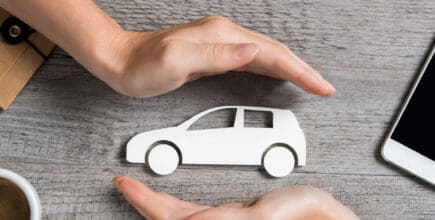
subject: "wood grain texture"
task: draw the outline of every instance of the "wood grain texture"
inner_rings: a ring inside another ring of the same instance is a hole
[[[435,4],[433,0],[411,1],[400,0],[346,1],[305,1],[269,0],[235,1],[211,0],[116,1],[98,0],[98,4],[124,27],[131,30],[153,30],[191,21],[212,14],[224,15],[247,27],[271,36],[285,43],[297,54],[317,69],[337,87],[337,94],[329,99],[306,94],[289,83],[245,73],[236,73],[198,80],[168,94],[148,99],[133,99],[117,94],[90,74],[59,47],[40,69],[7,112],[0,112],[0,167],[10,169],[28,178],[40,194],[45,219],[135,219],[140,218],[111,186],[111,178],[116,175],[130,175],[138,178],[156,190],[163,191],[190,201],[213,205],[223,202],[244,200],[274,188],[297,184],[306,184],[320,187],[330,192],[364,219],[435,219],[435,189],[386,163],[379,157],[379,147],[397,109],[435,36]],[[169,177],[154,177],[141,166],[132,166],[124,162],[126,140],[139,132],[177,125],[198,112],[218,105],[249,105],[288,108],[295,113],[307,137],[307,167],[296,169],[287,178],[271,179],[262,173],[245,167],[182,167]]]

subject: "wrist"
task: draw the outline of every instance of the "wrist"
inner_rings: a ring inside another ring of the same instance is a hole
[[[120,28],[118,29],[113,29],[108,35],[103,42],[94,43],[91,51],[93,60],[91,66],[86,68],[91,72],[98,78],[102,80],[107,83],[109,83],[114,79],[119,78],[122,74],[122,67],[124,66],[122,57],[124,52],[121,42],[125,41],[126,37],[126,31]]]
[[[132,69],[136,62],[147,62],[140,52],[147,43],[149,38],[150,32],[135,32],[122,30],[118,32],[113,38],[105,51],[100,53],[98,57],[99,68],[100,74],[94,74],[96,75],[113,89],[122,94],[136,97],[134,89],[136,82],[132,81],[131,75]]]
[[[103,81],[116,91],[121,92],[120,83],[121,82],[127,65],[128,55],[129,48],[125,48],[125,46],[129,40],[129,32],[122,29],[114,30],[111,34],[111,38],[103,45],[101,47],[95,48],[94,59],[95,57],[95,69],[90,70],[96,77]]]

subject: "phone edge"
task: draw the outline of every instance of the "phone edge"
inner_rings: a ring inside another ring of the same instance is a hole
[[[428,179],[419,175],[412,171],[401,165],[396,163],[393,159],[386,154],[386,147],[389,141],[396,141],[391,138],[393,132],[397,126],[398,123],[410,101],[410,100],[422,78],[430,62],[434,58],[435,50],[435,43],[433,43],[431,49],[429,53],[426,57],[424,62],[422,66],[420,67],[418,75],[413,83],[406,96],[405,101],[403,101],[396,116],[395,116],[392,124],[388,131],[387,135],[385,137],[381,147],[381,156],[385,161],[398,167],[418,177],[435,186],[435,183]],[[407,146],[403,145],[405,147],[416,154],[420,155],[424,157],[429,160],[434,161],[430,159],[413,150]]]

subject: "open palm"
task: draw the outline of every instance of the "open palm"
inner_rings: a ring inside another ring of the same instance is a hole
[[[279,220],[284,219],[359,219],[353,212],[342,204],[334,199],[331,195],[317,188],[308,186],[295,186],[278,189],[268,192],[254,199],[244,202],[228,203],[215,207],[200,205],[178,199],[167,194],[153,191],[138,181],[129,177],[123,176],[113,178],[113,182],[129,203],[133,206],[146,218],[156,220],[167,220],[165,219],[178,220],[187,219],[192,220],[207,219],[211,220],[218,219],[248,219],[252,220],[261,219]]]

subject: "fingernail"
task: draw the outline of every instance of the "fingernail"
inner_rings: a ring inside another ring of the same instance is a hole
[[[308,74],[303,74],[303,77],[300,78],[301,84],[306,86],[305,90],[308,92],[319,95],[321,91],[318,89],[324,90],[326,85],[325,85],[323,80],[314,74],[310,73],[306,73]]]
[[[253,56],[258,50],[258,46],[255,44],[250,43],[246,44],[239,44],[236,49],[236,56],[239,58],[244,58]]]
[[[330,96],[334,94],[336,91],[336,90],[331,83],[330,83],[325,79],[324,79],[320,73],[315,70],[312,71],[314,71],[314,75],[322,85],[323,89],[327,91],[325,94],[326,96]]]
[[[112,182],[114,185],[118,187],[122,181],[123,180],[122,176],[117,176],[113,178]]]
[[[328,94],[329,95],[333,95],[336,91],[336,90],[331,83],[330,84],[327,80],[323,79],[323,83],[325,88],[329,91]]]

